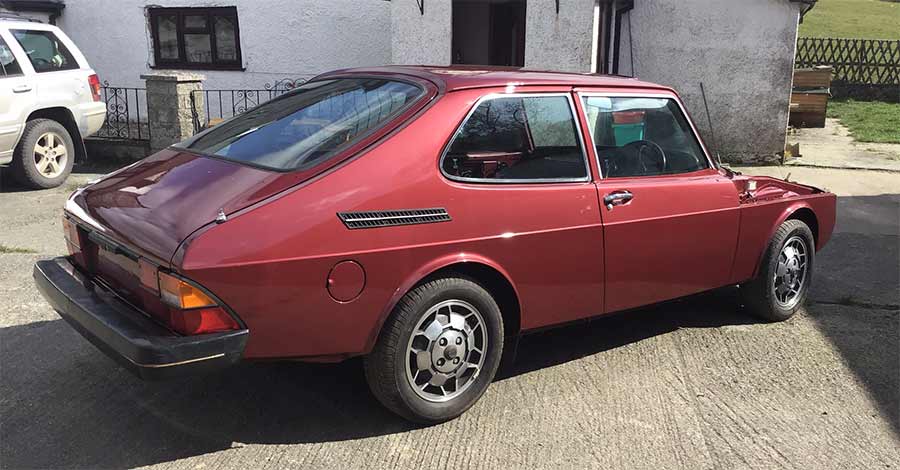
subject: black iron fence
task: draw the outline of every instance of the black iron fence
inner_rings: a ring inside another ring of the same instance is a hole
[[[270,83],[266,83],[262,89],[207,89],[194,91],[191,95],[191,101],[195,132],[208,125],[210,121],[223,120],[242,113],[291,90],[304,83],[308,79],[302,78],[283,79]]]
[[[102,127],[93,137],[100,138],[123,140],[133,140],[144,141],[150,139],[150,129],[148,116],[146,88],[114,87],[105,82],[101,88],[101,97],[108,107],[105,121]]]
[[[839,38],[798,38],[795,67],[800,68],[828,65],[833,67],[832,91],[836,96],[862,94],[888,95],[883,98],[894,100],[900,99],[900,40],[882,40]]]

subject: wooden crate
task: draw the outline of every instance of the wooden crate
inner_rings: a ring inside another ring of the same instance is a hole
[[[796,69],[793,76],[793,87],[803,89],[831,88],[832,74],[833,69],[830,65],[810,68]]]
[[[826,92],[795,92],[791,94],[790,115],[789,124],[795,127],[824,127],[828,100],[830,95]]]
[[[830,91],[832,71],[832,67],[827,66],[799,69],[794,70],[793,87],[790,103],[790,115],[789,124],[795,127],[824,127],[828,101],[831,95]]]

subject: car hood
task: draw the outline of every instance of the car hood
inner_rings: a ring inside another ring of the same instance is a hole
[[[154,257],[157,262],[168,264],[180,243],[199,228],[215,221],[220,211],[229,214],[279,192],[300,181],[288,174],[269,171],[170,148],[108,175],[74,194],[67,204],[67,211],[113,239]]]

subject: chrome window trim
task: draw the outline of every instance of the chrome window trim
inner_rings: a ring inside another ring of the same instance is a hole
[[[442,151],[439,166],[441,174],[447,179],[457,182],[487,184],[529,184],[552,183],[582,183],[591,181],[591,171],[578,113],[571,92],[536,92],[508,93],[496,92],[481,96],[474,104],[461,122],[455,129]],[[443,167],[443,163],[453,143],[464,126],[483,102],[493,99],[515,97],[525,98],[530,97],[552,97],[559,96],[567,98],[579,145],[581,150],[587,176],[578,178],[552,178],[518,179],[470,178],[450,175],[446,173]]]
[[[615,98],[619,97],[628,98],[655,98],[668,99],[674,101],[678,106],[683,116],[688,123],[694,137],[705,157],[709,166],[706,168],[717,168],[708,152],[704,142],[700,137],[696,127],[694,123],[679,97],[675,94],[659,93],[637,93],[615,92],[575,92],[582,104],[583,116],[587,123],[587,116],[583,99],[581,98],[596,97],[602,97]],[[588,132],[597,162],[598,170],[600,174],[599,179],[610,179],[603,176],[600,170],[600,163],[594,140],[593,132]],[[670,174],[635,176],[635,178],[640,178],[654,176],[677,176],[684,173],[674,173]]]

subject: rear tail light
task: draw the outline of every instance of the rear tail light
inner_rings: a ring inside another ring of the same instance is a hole
[[[191,335],[240,329],[240,326],[234,318],[208,294],[198,287],[185,280],[163,272],[158,272],[158,281],[160,298],[169,308],[168,324],[176,331],[182,334]]]
[[[64,235],[66,242],[70,245],[70,254],[72,253],[71,249],[73,248],[77,250],[80,246],[80,241],[79,239],[77,226],[67,217],[64,216],[62,220]]]
[[[93,74],[88,77],[88,84],[92,94],[93,100],[98,102],[101,101],[101,85],[97,74]]]

